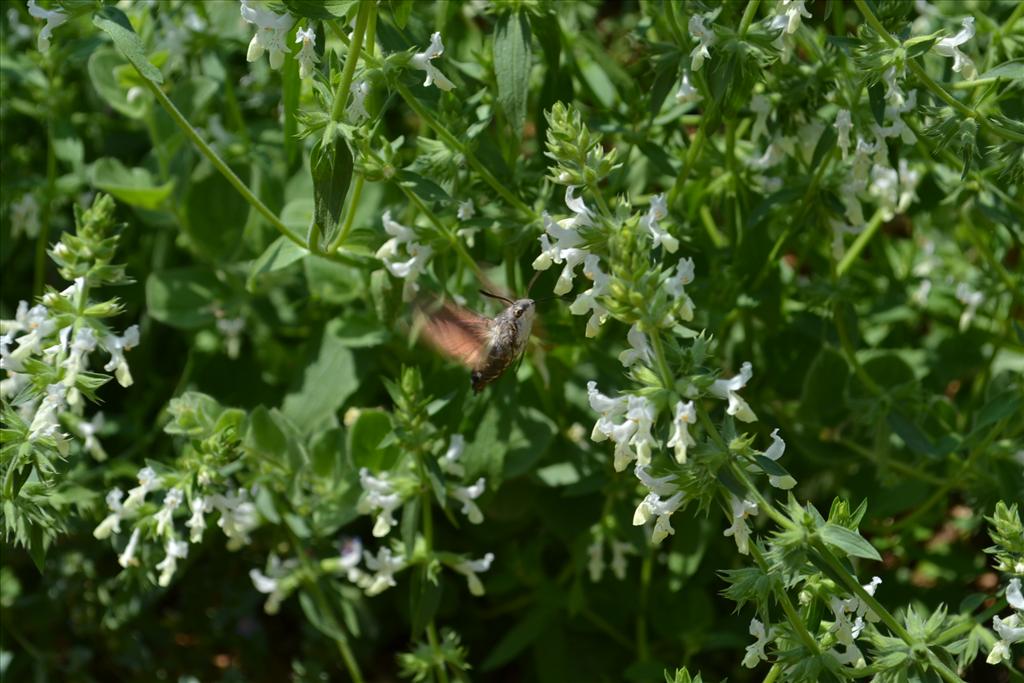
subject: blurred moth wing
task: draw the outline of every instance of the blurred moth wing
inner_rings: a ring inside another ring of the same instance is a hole
[[[443,355],[473,370],[477,370],[485,362],[490,344],[492,321],[488,318],[449,302],[445,302],[427,307],[419,306],[417,312],[417,325],[420,333],[430,346]]]

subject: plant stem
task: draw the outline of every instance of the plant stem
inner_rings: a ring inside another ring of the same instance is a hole
[[[463,156],[467,162],[499,196],[519,212],[535,220],[538,216],[532,209],[519,199],[486,168],[467,147],[442,125],[402,82],[395,82],[395,89],[407,104],[420,118],[426,125],[434,131],[443,142]]]
[[[730,469],[735,477],[742,483],[758,506],[759,511],[764,511],[767,516],[780,526],[788,530],[793,530],[797,528],[796,524],[786,516],[777,510],[774,505],[767,500],[753,484],[741,466],[734,461],[730,461]]]
[[[667,361],[661,339],[659,330],[655,328],[651,331],[650,336],[652,345],[655,355],[664,388],[667,390],[672,390],[674,383],[674,379]]]
[[[841,260],[838,265],[836,271],[838,277],[842,277],[850,268],[883,223],[884,209],[878,208],[869,220],[864,230],[858,234],[855,240]]]
[[[352,79],[359,57],[368,20],[370,14],[376,12],[376,7],[374,2],[363,0],[359,7],[352,39],[348,49],[340,80],[335,96],[331,117],[333,121],[338,122],[343,120]]]
[[[778,679],[782,672],[782,667],[778,664],[774,664],[766,676],[761,683],[774,683]]]
[[[332,253],[338,249],[346,240],[353,226],[354,221],[365,180],[363,175],[358,175],[353,186],[352,191],[349,196],[349,202],[348,211],[342,228],[335,240],[328,246],[327,253]]]
[[[760,0],[748,0],[747,5],[742,16],[739,30],[739,34],[741,38],[746,35],[752,22],[758,8]]]
[[[838,303],[837,301],[833,307],[833,315],[841,348],[848,361],[853,368],[856,375],[867,388],[870,391],[877,396],[882,396],[884,392],[871,376],[867,374],[863,367],[857,358],[855,349],[846,328]]]
[[[774,583],[776,595],[790,624],[805,647],[815,656],[820,655],[820,649],[816,640],[808,630],[805,623],[798,613],[782,583]],[[750,544],[750,550],[761,570],[769,575],[770,569],[760,550],[755,544]]]
[[[41,296],[44,288],[50,225],[52,218],[52,207],[56,200],[55,193],[56,174],[57,170],[54,143],[53,119],[52,111],[46,126],[46,137],[47,141],[46,156],[47,170],[45,195],[40,214],[40,229],[37,237],[35,257],[33,285],[33,295]],[[51,58],[47,57],[47,82],[50,89],[54,87],[53,63]],[[53,102],[54,98],[50,97],[48,101]]]
[[[155,96],[157,100],[186,136],[249,204],[259,213],[280,233],[293,243],[305,249],[307,243],[285,225],[247,186],[204,140],[157,84],[153,83],[139,72],[143,82]]]

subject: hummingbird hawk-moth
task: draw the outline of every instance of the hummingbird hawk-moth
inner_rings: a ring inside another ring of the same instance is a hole
[[[532,330],[536,305],[533,299],[525,298],[516,300],[481,290],[483,295],[505,302],[508,306],[492,319],[449,302],[444,303],[436,310],[425,314],[422,330],[429,343],[442,353],[471,368],[471,383],[474,393],[479,393],[489,384],[497,380],[524,352]]]

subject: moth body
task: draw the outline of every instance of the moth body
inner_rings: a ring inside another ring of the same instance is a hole
[[[499,378],[515,360],[521,356],[525,349],[531,333],[535,311],[535,302],[531,299],[520,299],[515,301],[490,321],[487,337],[486,353],[482,355],[482,359],[478,366],[474,368],[471,374],[471,381],[474,392],[479,392],[490,383]]]

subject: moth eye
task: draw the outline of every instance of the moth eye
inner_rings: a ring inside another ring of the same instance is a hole
[[[522,313],[523,313],[523,309],[519,308],[515,308],[513,311],[514,316],[517,318],[521,317]]]

